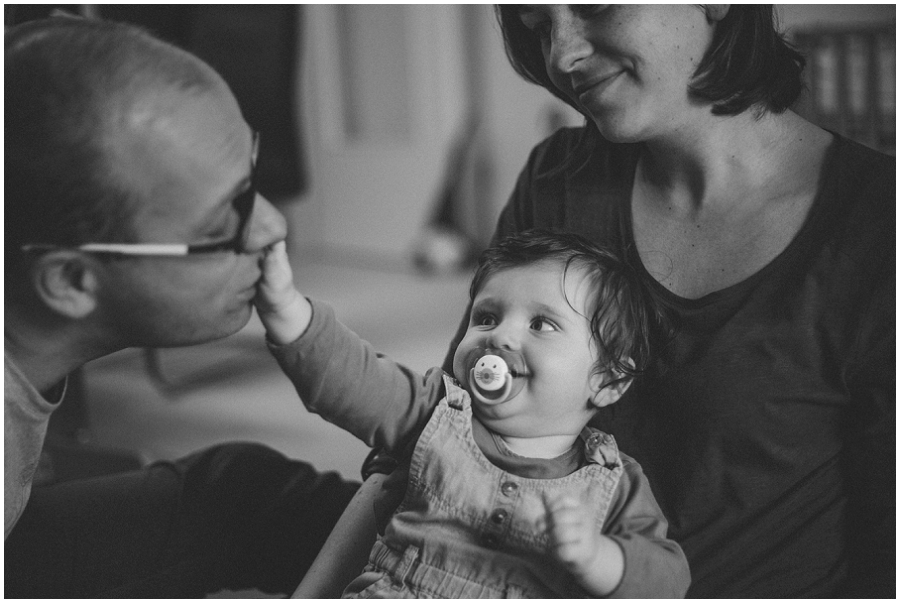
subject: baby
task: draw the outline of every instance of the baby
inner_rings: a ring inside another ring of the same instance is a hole
[[[612,436],[586,426],[597,409],[615,403],[649,361],[649,327],[655,316],[638,277],[614,255],[572,235],[534,231],[506,239],[482,254],[470,290],[472,307],[468,331],[455,352],[452,377],[435,367],[422,376],[380,355],[335,319],[329,306],[307,299],[295,289],[283,242],[267,252],[257,305],[272,351],[308,408],[367,442],[408,461],[409,473],[405,496],[372,549],[366,569],[345,589],[345,596],[401,598],[471,598],[615,596],[683,597],[691,579],[681,547],[666,537],[667,525],[638,463],[619,451]]]

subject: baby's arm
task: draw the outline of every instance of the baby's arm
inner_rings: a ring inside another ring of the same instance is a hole
[[[443,373],[435,368],[423,375],[409,369],[376,352],[373,347],[335,319],[333,310],[324,303],[308,300],[295,289],[284,246],[279,244],[274,246],[261,261],[263,275],[255,301],[260,316],[267,330],[270,351],[296,387],[300,399],[307,408],[332,423],[350,432],[371,446],[383,446],[389,451],[403,450],[427,420],[443,392]]]
[[[554,500],[545,500],[547,511],[545,527],[550,536],[553,557],[570,570],[582,587],[594,595],[621,598],[683,598],[690,584],[690,573],[686,558],[680,546],[667,535],[668,523],[653,495],[647,479],[638,463],[620,452],[624,470],[601,533],[590,523],[584,504],[591,503],[564,497]]]
[[[552,554],[575,578],[582,587],[593,596],[605,596],[613,592],[621,581],[624,571],[624,557],[622,549],[610,538],[598,532],[594,524],[593,516],[581,501],[571,497],[563,496],[552,500],[545,500],[547,512],[547,531],[550,537]]]
[[[294,286],[292,272],[286,253],[286,243],[282,240],[267,249],[262,262],[263,279],[261,279],[255,302],[259,316],[265,327],[269,338],[274,344],[283,345],[293,342],[304,333],[310,322],[312,314],[310,303]]]
[[[620,451],[620,456],[624,469],[602,530],[603,534],[616,542],[624,554],[624,573],[612,596],[619,598],[684,598],[691,581],[687,560],[680,546],[667,535],[669,525],[652,492],[649,483],[640,466],[636,461]]]

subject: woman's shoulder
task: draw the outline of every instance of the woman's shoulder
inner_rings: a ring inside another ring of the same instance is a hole
[[[882,197],[895,198],[895,157],[868,147],[839,135],[835,135],[835,147],[833,160],[828,172],[839,181],[835,183],[841,185],[842,189],[853,192],[856,197],[862,191]]]
[[[821,187],[827,199],[825,211],[834,247],[843,255],[853,258],[863,272],[875,271],[884,264],[884,257],[893,257],[896,190],[895,158],[843,137],[836,135],[831,157],[827,159]],[[873,258],[880,258],[874,263]]]

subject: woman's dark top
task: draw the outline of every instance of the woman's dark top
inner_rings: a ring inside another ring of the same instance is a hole
[[[677,317],[679,332],[664,354],[662,376],[641,376],[619,402],[602,410],[593,423],[616,436],[621,447],[640,462],[670,523],[670,536],[684,547],[693,581],[688,597],[808,597],[841,594],[895,596],[895,159],[837,136],[828,151],[817,195],[804,225],[789,246],[768,265],[742,282],[692,301],[669,292],[646,272],[637,253],[631,226],[630,196],[640,146],[602,142],[587,161],[568,161],[581,130],[566,128],[535,147],[500,218],[495,238],[535,227],[558,227],[619,250],[649,281],[651,290]]]

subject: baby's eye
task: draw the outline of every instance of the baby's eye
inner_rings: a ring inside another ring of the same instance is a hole
[[[478,326],[496,326],[497,322],[495,315],[484,313],[474,315],[473,320],[473,325]]]
[[[538,317],[532,320],[530,327],[534,330],[547,332],[556,331],[558,327],[544,317]]]

